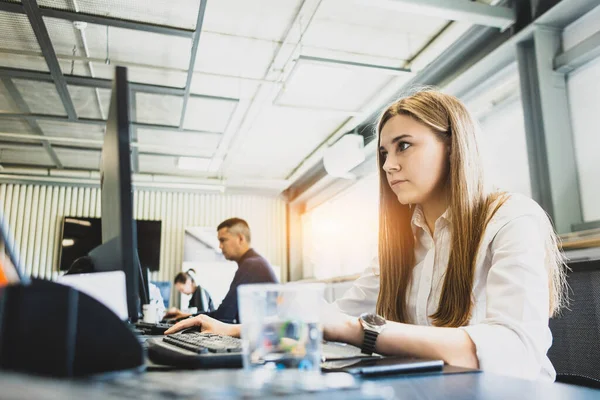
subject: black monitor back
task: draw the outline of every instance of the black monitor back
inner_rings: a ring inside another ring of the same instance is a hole
[[[103,245],[96,249],[111,259],[104,257],[105,263],[113,264],[115,269],[123,270],[126,276],[127,301],[130,320],[134,322],[138,320],[139,306],[139,294],[143,292],[142,302],[147,302],[147,281],[143,277],[137,254],[137,242],[136,227],[133,216],[133,195],[130,138],[129,99],[129,88],[127,78],[127,70],[123,67],[116,67],[112,90],[111,100],[102,150],[101,175],[101,195],[102,239]],[[110,251],[102,250],[103,246],[108,246]]]

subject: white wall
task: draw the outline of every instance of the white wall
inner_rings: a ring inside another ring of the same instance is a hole
[[[531,188],[526,139],[522,106],[520,101],[515,101],[496,110],[492,110],[489,114],[480,120],[481,132],[479,139],[480,152],[488,184],[503,191],[516,192],[531,197]]]
[[[136,191],[134,198],[134,218],[162,220],[160,271],[152,273],[151,280],[172,281],[176,273],[182,269],[184,244],[184,228],[191,226],[216,226],[225,219],[235,216],[246,219],[252,229],[253,247],[273,264],[287,270],[286,227],[286,204],[280,199],[267,196],[163,192],[157,191]],[[64,186],[0,184],[0,210],[8,224],[28,275],[54,280],[58,275],[58,244],[63,216],[100,217],[100,190],[96,188],[81,188]],[[176,298],[172,289],[171,302]]]
[[[600,57],[575,71],[569,75],[567,85],[577,165],[584,222],[600,220]]]

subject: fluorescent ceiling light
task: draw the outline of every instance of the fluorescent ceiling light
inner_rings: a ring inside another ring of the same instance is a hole
[[[209,167],[211,162],[211,158],[187,157],[179,157],[177,165],[179,169],[188,170],[203,171],[207,171]]]
[[[72,239],[66,238],[62,240],[62,246],[65,247],[70,247],[74,245],[75,241]]]
[[[374,71],[389,75],[401,75],[412,74],[410,69],[380,65],[370,64],[334,59],[301,55],[298,58],[298,62],[309,63],[319,65],[325,65],[335,67],[350,69]]]

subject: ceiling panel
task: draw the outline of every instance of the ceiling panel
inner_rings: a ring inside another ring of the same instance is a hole
[[[95,58],[110,59],[113,65],[122,62],[138,63],[166,67],[186,69],[189,64],[191,45],[191,39],[159,34],[92,24],[88,24],[84,31],[89,51],[89,56]],[[84,56],[84,54],[79,32],[73,27],[72,22],[53,18],[44,18],[51,40],[58,54],[72,55],[74,47],[77,55]]]
[[[139,167],[140,173],[172,174],[178,172],[177,163],[177,157],[167,156],[169,157],[141,154],[139,156]]]
[[[294,168],[311,152],[345,121],[338,116],[328,116],[322,113],[295,110],[278,107],[266,107],[257,118],[249,131],[236,142],[235,146],[228,154],[224,173],[227,178],[240,177],[263,179],[285,179]]]
[[[52,83],[31,81],[18,79],[12,79],[15,85],[32,113],[36,113],[54,115],[66,115],[66,113],[61,100],[56,90],[56,86]]]
[[[23,14],[18,14],[0,11],[0,48],[18,50],[41,51],[34,33],[29,23],[27,16]]]
[[[404,67],[407,59],[400,57],[383,56],[367,54],[361,54],[339,50],[310,46],[302,46],[302,56],[306,56],[337,60],[344,60],[356,63],[369,64],[377,66],[396,68]]]
[[[47,72],[49,71],[45,60],[42,56],[35,56],[23,55],[8,53],[0,53],[0,66],[21,69],[26,69]],[[0,37],[0,41],[2,40]]]
[[[424,35],[428,35],[442,28],[448,21],[448,20],[417,14],[411,14],[397,10],[379,7],[375,5],[371,5],[369,0],[323,0],[315,16],[315,20],[339,22],[353,26],[361,26],[368,27],[380,30],[384,32],[405,33],[412,33]]]
[[[77,149],[67,149],[54,146],[54,150],[65,168],[92,170],[99,170],[101,156],[101,152],[99,150]]]
[[[207,6],[190,90],[191,94],[238,99],[242,102],[195,96],[189,98],[183,127],[208,133],[175,132],[136,128],[141,172],[193,176],[207,176],[207,172],[179,170],[176,156],[214,157],[220,144],[227,144],[222,172],[229,178],[283,179],[354,114],[376,106],[371,104],[389,83],[391,76],[384,73],[297,61],[285,83],[268,83],[263,80],[287,32],[299,33],[310,23],[296,54],[399,68],[443,27],[448,21],[369,6],[369,0],[321,0],[314,19],[304,18],[296,25],[291,24],[305,2],[301,0],[209,0]],[[93,76],[88,62],[92,63],[94,77],[113,80],[115,65],[127,66],[129,81],[134,82],[184,88],[192,45],[191,39],[88,23],[82,31],[75,28],[72,22],[53,18],[44,18],[62,73],[80,76]],[[40,6],[191,29],[195,26],[200,0],[180,0],[175,3],[161,0],[37,0]],[[26,16],[0,12],[0,66],[49,71]],[[178,126],[182,111],[183,97],[135,92],[133,120],[142,123]],[[14,80],[32,113],[66,115],[53,83]],[[100,144],[71,141],[52,144],[66,168],[98,169]],[[39,120],[38,124],[45,135],[99,141],[103,138],[103,126]],[[46,152],[30,145],[32,151],[16,150],[14,140],[0,137],[1,156],[24,164],[54,166]],[[68,89],[79,118],[102,118],[94,88],[69,85]],[[0,132],[31,133],[31,129],[24,120],[0,120]],[[18,112],[13,105],[0,84],[0,112]],[[110,100],[110,90],[100,89],[101,106],[107,113]],[[68,147],[98,147],[92,151]],[[272,95],[282,88],[274,104]],[[84,50],[82,34],[89,51]],[[252,99],[257,101],[247,110]],[[239,124],[243,131],[234,131]]]
[[[0,150],[17,150],[22,151],[26,150],[31,149],[37,150],[42,147],[42,143],[37,140],[30,139],[12,138],[0,137]]]
[[[277,105],[289,105],[338,110],[357,111],[379,91],[382,86],[389,82],[390,76],[377,71],[365,71],[345,68],[341,66],[333,66],[326,64],[315,64],[299,61],[284,86],[276,102]]]
[[[368,1],[351,1],[329,0],[321,3],[313,21],[303,37],[303,45],[331,49],[340,50],[351,53],[408,59],[418,51],[430,38],[441,30],[448,22],[447,20],[404,13],[394,10],[385,9],[368,5]]]
[[[182,170],[177,167],[178,157],[168,156],[163,156],[144,154],[139,154],[139,167],[141,173],[146,173],[164,175],[174,175],[197,176],[208,176],[208,172],[202,171]]]
[[[76,110],[77,116],[80,118],[106,119],[110,102],[111,90],[105,89],[97,89],[86,87],[70,85],[68,88]],[[99,106],[96,94],[96,89],[99,92],[100,102]],[[104,115],[100,112],[100,105],[102,108]]]
[[[0,121],[0,131],[4,132],[13,133],[26,133],[31,134],[33,132],[28,123],[23,120],[11,119],[6,119],[2,118]]]
[[[201,98],[189,98],[184,123],[184,129],[202,130],[212,132],[224,132],[235,109],[238,103],[231,101],[225,101]]]
[[[191,156],[198,156],[209,157],[213,155],[216,150],[222,135],[218,134],[206,134],[183,132],[164,131],[143,129],[137,129],[138,140],[142,151],[156,152],[160,149],[165,152],[190,155]]]
[[[234,37],[226,35],[207,32],[203,32],[200,36],[198,51],[195,66],[196,71],[210,72],[234,76],[239,76],[257,78],[263,78],[266,71],[270,64],[278,45],[271,41],[259,40],[240,37]]]
[[[407,60],[419,49],[421,44],[427,40],[428,36],[409,35],[405,33],[385,32],[374,28],[362,26],[352,26],[336,21],[315,20],[304,35],[303,43],[308,46],[330,49],[340,50],[348,53],[361,55],[363,54],[399,58]]]
[[[44,121],[40,120],[38,124],[46,136],[53,136],[75,138],[98,140],[102,140],[104,133],[104,126],[77,123],[50,121]]]
[[[141,93],[139,92],[135,94],[136,104],[136,111],[133,118],[137,122],[177,126],[179,125],[182,109],[183,101],[182,97]]]
[[[242,99],[252,98],[255,94],[261,82],[257,80],[250,80],[210,75],[194,72],[191,84],[191,93]]]
[[[186,82],[187,72],[183,72],[178,70],[167,70],[156,68],[138,67],[125,65],[128,70],[128,80],[132,82],[183,88]],[[114,79],[115,64],[108,64],[93,62],[92,65],[96,77],[106,79]],[[83,66],[76,69],[75,75],[88,75],[86,71],[85,73],[76,72],[84,70]]]
[[[12,99],[2,81],[0,81],[0,112],[10,113],[12,112],[17,113],[20,111],[17,106]]]
[[[189,29],[195,29],[200,0],[178,0],[175,8],[171,2],[160,0],[113,0],[109,2],[101,0],[78,0],[74,2],[70,0],[38,0],[38,5],[54,8],[72,11],[76,11],[73,3],[77,4],[77,8],[79,12],[90,14],[151,23],[161,25],[166,25]]]
[[[57,56],[67,55],[70,56],[85,56],[83,45],[78,30],[73,26],[73,22],[65,20],[44,17],[43,19]],[[93,41],[99,33],[102,27],[96,25],[88,24],[85,31],[89,37],[88,45],[99,46],[99,44]],[[101,40],[104,44],[106,41],[105,33]]]
[[[302,1],[298,0],[256,0],[250,1],[228,0],[208,1],[203,28],[204,32],[217,32],[276,41],[282,40]]]
[[[11,164],[41,166],[53,167],[55,165],[45,150],[41,147],[37,149],[30,148],[22,150],[0,150],[0,163],[7,164]]]

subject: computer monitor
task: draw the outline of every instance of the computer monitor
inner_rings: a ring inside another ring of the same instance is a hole
[[[142,269],[137,252],[137,242],[136,227],[133,216],[132,170],[131,165],[129,103],[129,90],[126,67],[116,67],[115,78],[113,82],[111,100],[102,150],[101,173],[101,207],[102,245],[88,253],[94,265],[94,271],[99,272],[121,270],[125,272],[126,282],[128,314],[131,322],[137,322],[140,310],[140,304],[148,304],[148,281]]]
[[[0,211],[0,288],[8,285],[22,283],[28,283],[28,279],[24,272],[19,268],[18,257],[15,249],[7,227],[5,224],[1,210]]]

